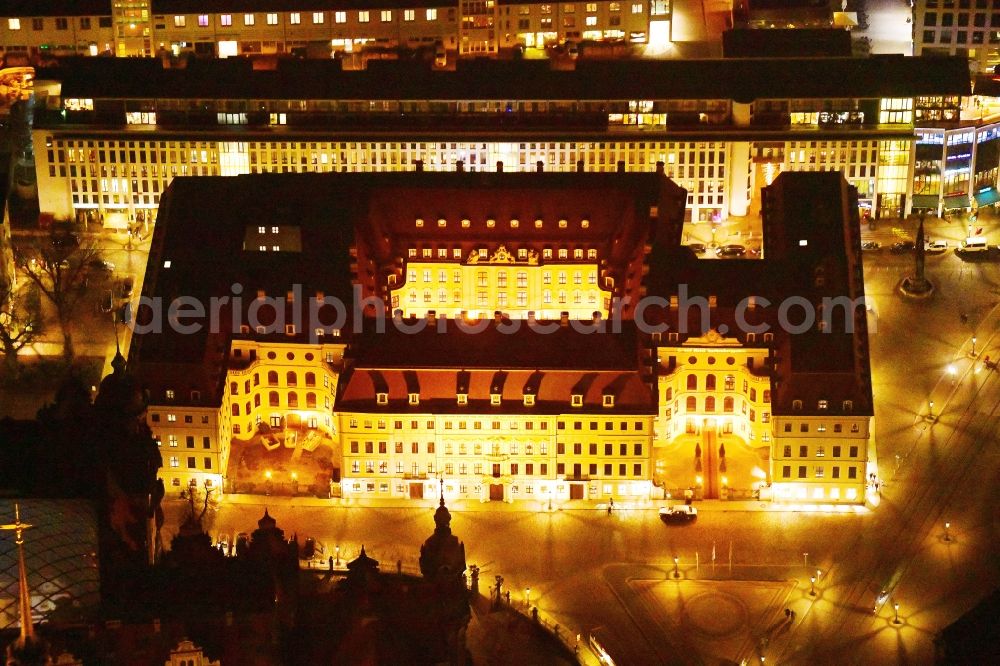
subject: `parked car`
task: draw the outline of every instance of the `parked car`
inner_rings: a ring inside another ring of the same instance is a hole
[[[79,246],[80,241],[79,236],[73,233],[57,233],[51,237],[51,243],[53,247],[63,249],[71,249]]]
[[[88,268],[92,270],[108,273],[113,273],[115,269],[115,265],[108,261],[100,259],[92,259],[87,264]]]
[[[659,511],[659,516],[662,521],[669,524],[681,524],[693,522],[697,517],[697,509],[689,504],[666,507],[662,507]]]
[[[134,284],[134,281],[132,277],[126,277],[121,284],[120,294],[121,298],[129,298],[132,296]]]
[[[881,244],[876,241],[866,241],[861,244],[862,251],[876,251],[881,249]]]
[[[701,243],[691,243],[686,246],[696,255],[701,255],[705,253],[707,248],[705,244]]]
[[[891,246],[890,251],[895,254],[901,254],[914,251],[915,247],[915,243],[912,241],[900,241],[895,243]]]
[[[434,66],[440,68],[447,67],[447,51],[442,41],[439,40],[435,42],[434,49]]]
[[[977,253],[982,252],[984,253],[989,251],[989,246],[986,239],[980,236],[975,237],[969,237],[962,241],[956,250],[956,252],[963,253]]]
[[[938,254],[945,252],[948,248],[948,242],[945,240],[936,240],[930,241],[930,240],[925,243],[925,253]]]
[[[716,251],[718,257],[741,257],[746,255],[746,249],[744,246],[736,244],[731,244],[729,245],[720,246]]]
[[[99,301],[99,308],[102,313],[110,313],[114,308],[114,298],[111,290],[107,290],[101,297]]]

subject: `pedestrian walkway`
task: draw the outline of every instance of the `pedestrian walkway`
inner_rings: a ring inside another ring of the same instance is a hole
[[[403,498],[383,499],[349,499],[341,498],[325,499],[308,496],[273,496],[254,494],[228,494],[219,499],[221,504],[278,507],[316,507],[345,508],[360,507],[376,509],[421,509],[434,508],[437,504],[437,499],[416,500]],[[574,500],[561,504],[554,504],[551,512],[544,501],[492,502],[446,498],[450,512],[541,513],[607,512],[608,504],[602,501]],[[754,501],[702,500],[694,503],[700,512],[733,511],[807,512],[812,513],[864,513],[868,511],[864,506],[802,503],[781,503]],[[648,500],[629,502],[618,500],[614,505],[611,515],[627,517],[637,512],[657,512],[661,508],[675,502],[662,500]]]

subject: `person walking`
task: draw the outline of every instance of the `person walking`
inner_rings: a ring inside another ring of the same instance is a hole
[[[611,497],[607,509],[607,514],[610,516],[612,513],[614,506],[614,502],[613,497]]]

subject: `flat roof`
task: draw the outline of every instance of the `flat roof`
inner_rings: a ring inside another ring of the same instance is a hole
[[[36,79],[62,81],[62,98],[127,99],[318,99],[341,100],[583,100],[660,99],[722,99],[748,103],[756,99],[909,97],[921,95],[968,95],[971,87],[966,58],[957,57],[921,58],[881,54],[864,58],[738,58],[699,60],[590,60],[577,62],[574,71],[553,70],[546,60],[461,60],[454,71],[434,71],[428,63],[404,61],[371,61],[365,71],[342,71],[338,60],[281,60],[276,70],[253,70],[250,61],[238,59],[194,61],[186,69],[164,69],[159,60],[144,59],[70,58],[55,67],[38,69]]]

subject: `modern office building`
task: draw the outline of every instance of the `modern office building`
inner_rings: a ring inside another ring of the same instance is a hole
[[[955,55],[967,58],[972,72],[987,72],[1000,62],[1000,0],[914,0],[913,7],[913,21],[914,55]]]
[[[131,358],[150,394],[150,425],[162,446],[167,486],[225,482],[232,442],[264,434],[269,441],[304,447],[320,438],[333,442],[343,496],[414,498],[432,496],[440,479],[448,496],[487,500],[657,499],[668,491],[723,498],[757,491],[783,501],[860,502],[864,497],[872,407],[864,307],[855,300],[863,293],[856,192],[837,174],[784,174],[764,191],[764,259],[698,260],[681,242],[686,194],[661,173],[410,173],[384,174],[262,174],[223,178],[178,178],[164,198],[154,236]],[[781,301],[796,295],[816,310],[792,330],[782,319]],[[603,298],[588,306],[587,270],[595,273]],[[653,489],[654,469],[661,460],[673,470]],[[697,450],[699,474],[682,470]],[[419,307],[406,310],[412,292]]]
[[[0,1],[0,44],[5,52],[29,55],[83,55],[152,56],[163,51],[222,57],[284,54],[328,58],[337,53],[350,53],[373,47],[437,47],[462,55],[493,55],[512,47],[542,48],[580,40],[640,44],[649,42],[651,26],[659,34],[669,34],[670,4],[667,0],[560,2],[540,3],[527,0],[470,2],[451,0],[354,0],[348,3],[331,0],[263,0],[256,2],[214,0],[5,0]]]
[[[867,58],[732,59],[684,61],[580,61],[572,71],[557,70],[540,61],[468,61],[453,71],[437,72],[416,63],[374,62],[364,71],[341,71],[336,62],[302,61],[283,63],[275,71],[254,71],[246,61],[199,61],[184,69],[165,69],[156,61],[79,59],[38,73],[40,101],[33,135],[41,210],[62,218],[84,217],[124,226],[130,219],[150,219],[173,176],[305,172],[436,170],[509,171],[650,171],[661,161],[667,174],[688,191],[688,217],[693,221],[718,221],[731,216],[755,215],[760,207],[755,193],[783,171],[839,170],[858,191],[861,205],[879,216],[902,216],[911,208],[916,119],[954,107],[970,92],[964,61],[958,58],[923,59],[882,56]]]

